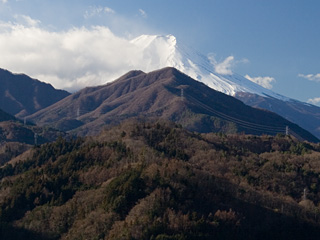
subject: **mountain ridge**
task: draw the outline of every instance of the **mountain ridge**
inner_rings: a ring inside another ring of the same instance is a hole
[[[8,70],[0,69],[0,108],[14,116],[20,118],[22,118],[33,113],[58,101],[69,95],[70,93],[63,90],[57,90],[51,85],[32,78],[24,74],[14,74]]]
[[[67,97],[59,102],[30,116],[30,120],[38,124],[56,127],[61,130],[69,130],[82,131],[84,135],[93,130],[97,131],[107,124],[115,123],[131,117],[161,118],[181,123],[191,130],[203,132],[224,130],[236,132],[255,133],[259,132],[271,133],[276,131],[284,133],[287,124],[292,130],[296,130],[302,134],[307,134],[304,130],[273,113],[252,108],[232,97],[216,91],[202,83],[191,78],[177,69],[168,67],[148,73],[137,71],[129,72],[111,83],[105,85],[84,89]],[[307,133],[309,140],[314,141],[319,141]]]

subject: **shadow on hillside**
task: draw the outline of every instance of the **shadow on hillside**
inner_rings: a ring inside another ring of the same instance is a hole
[[[0,239],[7,240],[15,240],[19,239],[28,240],[54,240],[58,238],[56,237],[50,237],[44,236],[39,234],[25,229],[14,227],[6,223],[1,222],[0,225]]]

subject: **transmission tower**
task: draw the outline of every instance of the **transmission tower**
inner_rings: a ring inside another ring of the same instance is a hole
[[[305,200],[307,200],[307,189],[305,188],[304,187],[302,199]]]
[[[36,147],[38,144],[38,134],[36,133],[34,133],[34,143]]]

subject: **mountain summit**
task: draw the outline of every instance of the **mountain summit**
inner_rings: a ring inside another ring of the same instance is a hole
[[[267,97],[272,97],[283,100],[289,100],[289,98],[276,93],[257,84],[238,74],[219,74],[214,70],[214,66],[207,57],[192,49],[182,44],[178,43],[176,38],[172,35],[163,36],[153,35],[142,35],[132,40],[131,42],[143,50],[143,55],[147,56],[149,60],[146,64],[147,71],[158,69],[169,66],[177,69],[191,77],[199,81],[216,90],[232,96],[235,96],[237,92],[247,92]]]
[[[182,44],[172,35],[163,36],[149,35],[143,35],[130,41],[142,51],[143,59],[149,59],[144,64],[143,70],[147,71],[151,71],[165,67],[173,67],[177,69],[198,81],[202,82],[213,89],[235,97],[247,104],[251,106],[268,110],[276,113],[308,130],[320,139],[320,107],[309,104],[283,96],[261,86],[238,74],[233,73],[227,74],[220,74],[216,71],[214,66],[207,57],[196,51]]]

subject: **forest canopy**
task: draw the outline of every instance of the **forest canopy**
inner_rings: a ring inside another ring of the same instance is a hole
[[[17,161],[11,161],[0,168],[0,239],[171,239],[317,239],[320,235],[320,145],[306,142],[300,142],[289,136],[279,135],[275,136],[229,135],[218,133],[199,134],[187,131],[177,124],[165,122],[142,122],[129,121],[105,130],[98,136],[72,139],[59,138],[54,142],[35,147]]]

